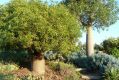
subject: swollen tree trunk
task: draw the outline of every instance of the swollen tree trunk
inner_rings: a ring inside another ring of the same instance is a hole
[[[39,76],[41,76],[42,80],[44,80],[45,70],[45,61],[41,53],[37,53],[33,58],[32,69],[35,74]]]
[[[87,28],[86,41],[86,52],[88,56],[92,56],[94,53],[94,45],[93,34],[93,30],[92,26],[88,26]]]

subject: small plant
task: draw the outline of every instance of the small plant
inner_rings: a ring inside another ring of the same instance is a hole
[[[23,77],[19,77],[19,80],[42,80],[42,76],[40,75],[41,76],[36,76],[32,74],[30,74],[28,75]]]
[[[2,64],[1,62],[0,67],[0,72],[9,71],[18,70],[19,69],[18,65],[14,64]]]
[[[49,66],[51,69],[56,71],[56,73],[57,71],[59,75],[63,76],[64,79],[62,80],[79,80],[80,76],[80,74],[75,71],[75,67],[73,65],[64,63],[62,62],[49,62]]]
[[[104,80],[119,80],[119,69],[113,67],[111,68],[107,68],[104,74]]]
[[[74,69],[74,66],[70,64],[66,64],[62,62],[55,62],[51,61],[50,63],[49,61],[49,65],[52,70],[59,71],[66,69],[70,69],[68,68],[73,69]]]

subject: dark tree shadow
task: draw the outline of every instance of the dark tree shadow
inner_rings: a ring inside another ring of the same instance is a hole
[[[21,69],[22,67],[25,68],[29,68],[27,69],[31,70],[31,57],[27,51],[25,50],[20,50],[14,51],[10,50],[12,51],[1,51],[0,54],[0,61],[5,64],[10,63],[14,63],[20,66]]]

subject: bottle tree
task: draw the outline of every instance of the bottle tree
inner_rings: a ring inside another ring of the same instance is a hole
[[[82,25],[84,29],[85,27],[86,33],[86,49],[87,47],[86,51],[88,56],[90,56],[94,54],[94,48],[93,33],[93,29],[104,29],[106,27],[110,26],[110,25],[115,23],[118,19],[119,8],[118,7],[116,0],[63,0],[63,2],[62,3],[66,5],[71,12],[77,16],[77,18]]]
[[[8,4],[2,5],[0,8],[0,46],[4,47],[7,46],[11,46],[8,48],[13,48],[16,50],[20,48],[22,48],[28,51],[30,55],[31,53],[33,58],[32,66],[32,70],[40,74],[44,74],[45,72],[45,68],[44,53],[48,51],[56,51],[62,53],[70,53],[70,52],[75,50],[76,44],[77,41],[80,36],[80,30],[79,25],[77,20],[64,6],[60,5],[49,5],[38,0],[11,0]]]

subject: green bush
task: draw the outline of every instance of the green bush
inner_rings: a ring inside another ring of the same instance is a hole
[[[0,52],[0,61],[9,62],[13,62],[19,64],[22,62],[22,63],[27,60],[29,60],[30,56],[26,50],[17,50],[19,51],[11,50],[6,50],[8,51],[4,51]]]
[[[113,67],[111,68],[108,67],[105,72],[104,75],[104,80],[119,80],[119,69]]]
[[[103,50],[104,51],[108,54],[112,55],[116,57],[117,57],[117,53],[119,53],[119,38],[110,38],[106,40],[105,40],[102,42]],[[114,51],[113,52],[113,50],[114,50]],[[119,57],[119,56],[118,55],[118,57]]]
[[[6,74],[0,73],[0,80],[19,80],[17,77],[11,74]]]
[[[108,65],[112,65],[110,66],[113,67],[118,66],[119,68],[119,59],[115,58],[114,56],[103,53],[93,54],[95,55],[91,57],[87,57],[86,54],[82,54],[76,53],[74,54],[69,57],[69,61],[67,62],[74,64],[75,66],[85,68],[89,71],[96,71],[96,70],[101,73],[103,74],[108,66]]]
[[[64,63],[62,62],[49,62],[49,67],[53,70],[59,73],[60,73],[60,76],[61,74],[64,78],[64,80],[80,80],[79,77],[80,79],[80,74],[79,73],[75,71],[75,67],[73,65]]]
[[[68,56],[68,60],[67,63],[70,63],[77,67],[84,68],[85,68],[90,71],[90,70],[94,69],[94,65],[95,66],[93,62],[92,63],[92,58],[86,56],[85,52],[83,53],[73,53],[72,55]]]
[[[26,50],[22,50],[14,51],[16,50],[12,50],[10,51],[4,51],[0,52],[0,62],[2,62],[6,64],[7,63],[14,63],[20,66],[21,67],[26,67],[30,69],[31,67],[31,62],[32,58],[31,60],[31,54],[30,56]]]
[[[0,63],[0,80],[18,80],[17,77],[12,74],[9,74],[10,72],[14,70],[18,70],[19,69],[18,65],[9,63],[6,64]]]
[[[88,71],[98,71],[101,75],[102,73],[102,77],[105,73],[106,74],[110,72],[107,72],[107,68],[109,68],[109,64],[111,68],[115,68],[114,69],[113,71],[117,69],[119,69],[119,59],[111,55],[110,55],[103,53],[99,53],[95,54],[91,57],[87,57],[85,53],[81,54],[79,53],[75,53],[71,55],[68,57],[68,63],[71,63],[78,67],[86,68]],[[114,75],[110,75],[110,78],[112,76],[113,78]],[[119,73],[118,74],[114,74],[117,75],[114,77],[117,77]],[[110,74],[113,74],[111,70]]]
[[[14,64],[9,64],[11,63],[7,64],[4,64],[0,63],[0,72],[9,71],[18,70],[19,69],[18,65]]]
[[[117,67],[119,68],[119,59],[116,58],[111,55],[110,55],[103,53],[99,53],[101,54],[96,54],[92,57],[92,61],[94,64],[94,68],[96,66],[98,68],[99,72],[100,72],[104,73],[106,69],[107,67],[108,69],[109,64],[111,68],[112,67],[118,68]]]
[[[112,55],[117,58],[119,58],[119,49],[115,47],[116,48],[112,48],[110,51],[111,55]]]
[[[55,62],[51,61],[50,63],[49,61],[49,66],[52,70],[59,71],[67,69],[72,69],[70,70],[75,69],[73,65],[64,63],[62,62]]]

